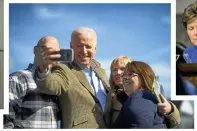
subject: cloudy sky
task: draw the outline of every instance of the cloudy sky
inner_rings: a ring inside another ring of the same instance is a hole
[[[41,37],[49,35],[57,38],[60,44],[61,48],[69,48],[70,36],[73,30],[81,26],[87,26],[94,29],[97,33],[98,38],[97,51],[95,58],[101,62],[102,66],[106,71],[109,77],[110,72],[109,68],[111,63],[114,58],[120,55],[126,55],[135,60],[143,61],[148,63],[160,77],[162,83],[167,97],[170,97],[170,54],[170,21],[170,4],[10,4],[9,9],[9,26],[10,54],[11,60],[10,73],[14,72],[14,71],[26,68],[28,64],[33,62],[34,55],[33,54],[33,48]]]

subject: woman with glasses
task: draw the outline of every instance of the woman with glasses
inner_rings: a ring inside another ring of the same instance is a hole
[[[155,75],[151,67],[147,64],[143,62],[135,61],[132,62],[129,62],[126,67],[123,76],[123,84],[124,92],[127,94],[128,98],[126,102],[125,102],[117,119],[114,124],[115,129],[116,128],[166,128],[166,125],[164,119],[164,115],[161,114],[158,109],[157,105],[158,101],[156,96],[152,93],[153,89],[154,79],[155,81]]]
[[[112,92],[113,99],[112,97],[112,124],[116,120],[122,107],[122,104],[127,100],[128,96],[124,93],[123,89],[123,85],[122,78],[124,70],[127,64],[128,63],[132,61],[129,57],[125,56],[119,56],[112,61],[111,68],[110,83],[113,94]],[[165,114],[165,118],[168,124],[167,125],[168,128],[173,128],[177,127],[180,122],[180,115],[178,110],[175,105],[171,102],[168,102],[162,95],[163,99],[166,101],[159,104],[158,103],[158,107],[160,111],[164,116]]]

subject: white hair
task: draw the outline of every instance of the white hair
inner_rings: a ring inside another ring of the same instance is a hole
[[[72,32],[71,38],[71,42],[75,36],[79,34],[88,33],[92,33],[94,35],[95,39],[95,44],[97,44],[97,37],[96,33],[93,29],[86,27],[80,27],[76,29]]]

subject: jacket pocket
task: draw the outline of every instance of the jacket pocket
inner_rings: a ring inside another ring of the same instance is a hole
[[[86,115],[79,117],[74,119],[73,122],[73,127],[76,128],[85,128],[85,127],[87,124],[88,120]]]

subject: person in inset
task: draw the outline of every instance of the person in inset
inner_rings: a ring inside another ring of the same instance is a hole
[[[123,88],[122,76],[125,68],[127,64],[128,63],[132,61],[129,57],[125,56],[118,56],[112,61],[111,66],[110,84],[112,92],[112,123],[114,122],[119,114],[122,107],[122,105],[128,98],[128,96],[124,93]],[[174,128],[178,126],[180,122],[180,115],[178,110],[176,106],[171,102],[170,101],[168,102],[163,95],[160,95],[162,101],[163,99],[162,103],[159,103],[158,106],[159,109],[164,116],[165,114],[165,117],[168,129],[169,128]],[[160,92],[162,93],[163,91],[161,90]]]
[[[191,4],[186,8],[185,9],[183,15],[182,22],[184,27],[186,28],[188,36],[189,36],[191,43],[192,41],[193,46],[189,47],[184,50],[183,56],[186,62],[189,63],[197,63],[197,56],[196,58],[197,54],[197,1]]]
[[[183,55],[184,58],[187,63],[197,63],[197,30],[197,1],[195,1],[186,8],[185,7],[182,20],[183,26],[184,26],[186,30],[190,40],[193,45],[194,46],[189,47],[184,50]],[[179,83],[176,84],[179,85],[183,84],[184,89],[185,93],[182,92],[181,93],[179,89],[177,90],[177,94],[182,93],[182,95],[185,94],[192,95],[196,95],[197,93],[196,87],[189,81],[185,79],[184,80],[180,74],[179,74],[180,76],[176,78],[179,80],[178,83],[181,79],[182,83],[181,84]],[[177,73],[179,71],[178,67],[177,69]],[[182,87],[178,87],[176,88],[181,88]]]
[[[37,92],[37,90],[36,92],[37,86],[35,82],[35,74],[36,70],[39,65],[41,57],[41,53],[40,50],[43,46],[43,43],[45,43],[44,46],[52,48],[59,48],[59,45],[57,40],[53,37],[48,36],[40,39],[38,43],[34,48],[34,52],[35,56],[33,65],[31,62],[27,68],[28,69],[20,70],[9,75],[9,113],[8,115],[4,115],[4,128],[17,128],[40,129],[44,129],[48,128],[49,129],[53,129],[60,128],[59,122],[60,120],[60,112],[58,106],[58,101],[56,96],[49,95]]]
[[[151,67],[147,64],[143,62],[137,61],[132,61],[127,64],[122,77],[123,77],[123,84],[124,92],[127,94],[128,98],[124,104],[123,105],[119,115],[113,125],[114,128],[167,128],[165,123],[164,116],[159,111],[157,106],[158,102],[157,96],[153,94],[153,85],[156,77]]]
[[[72,63],[64,64],[58,64],[53,60],[60,58],[60,54],[56,53],[60,50],[59,49],[55,50],[48,48],[44,48],[42,51],[42,64],[40,64],[38,74],[36,81],[37,85],[41,92],[46,93],[51,95],[55,95],[59,96],[60,110],[61,110],[62,118],[61,122],[62,128],[106,128],[110,127],[111,113],[111,91],[109,83],[104,69],[102,69],[100,63],[93,59],[96,52],[97,38],[96,32],[94,30],[87,27],[81,27],[76,29],[72,32],[70,46],[74,52],[74,60]]]

